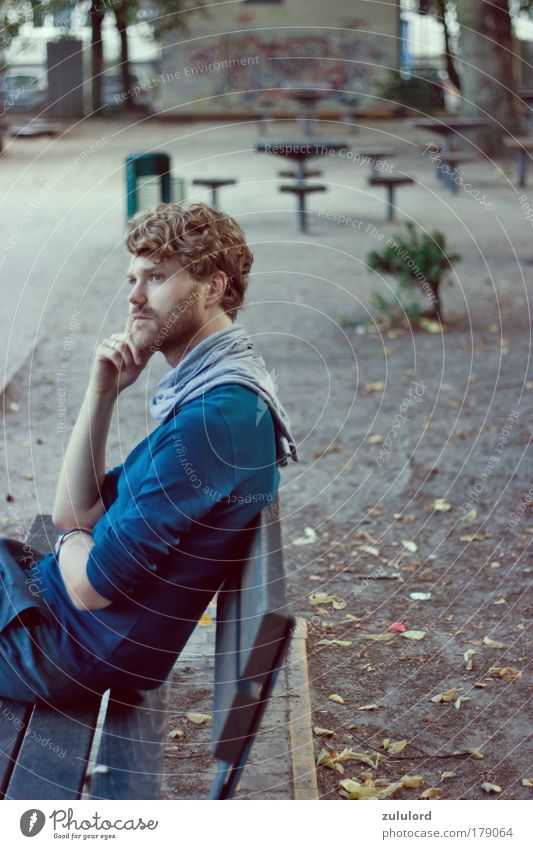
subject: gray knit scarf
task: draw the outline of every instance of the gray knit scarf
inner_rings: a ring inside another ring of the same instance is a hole
[[[234,383],[247,387],[256,392],[268,404],[275,425],[277,465],[287,466],[289,457],[298,462],[296,446],[290,432],[290,421],[278,398],[274,381],[268,372],[263,358],[255,352],[253,342],[239,323],[234,322],[232,326],[213,333],[192,348],[173,369],[159,381],[157,392],[150,402],[150,412],[155,419],[161,420],[178,407],[198,397],[221,384]]]

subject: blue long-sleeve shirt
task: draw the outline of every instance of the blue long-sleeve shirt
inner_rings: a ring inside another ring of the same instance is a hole
[[[276,496],[281,478],[276,463],[274,425],[268,406],[254,391],[236,384],[225,384],[190,402],[168,417],[130,453],[125,462],[107,472],[101,494],[106,510],[93,529],[94,544],[87,562],[87,578],[98,592],[113,603],[106,608],[92,611],[78,611],[68,598],[55,556],[49,554],[38,564],[43,582],[42,598],[62,626],[62,651],[66,668],[85,681],[150,689],[164,681],[202,614],[223,581],[239,563],[249,538],[245,529]]]

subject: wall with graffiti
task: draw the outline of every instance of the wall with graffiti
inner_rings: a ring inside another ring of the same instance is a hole
[[[332,20],[328,27],[308,24],[304,26],[291,23],[285,6],[283,21],[277,6],[242,4],[243,11],[230,26],[218,29],[211,21],[211,28],[177,43],[169,39],[162,52],[158,107],[162,110],[187,114],[254,111],[267,101],[289,112],[297,108],[290,94],[295,87],[316,87],[332,90],[331,96],[324,98],[324,103],[354,100],[379,109],[379,101],[375,98],[380,83],[389,71],[398,68],[398,18],[394,5],[388,5],[388,19],[374,22],[368,19],[369,5],[379,9],[380,5],[354,0],[335,4],[336,13],[349,6],[352,18],[337,14],[338,23]],[[353,19],[353,12],[364,6],[365,18]],[[292,12],[310,8],[292,0]],[[261,25],[254,11],[261,7]],[[302,14],[298,20],[307,20],[309,16]]]

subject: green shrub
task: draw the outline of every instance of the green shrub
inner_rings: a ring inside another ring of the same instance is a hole
[[[397,287],[394,297],[396,302],[392,304],[380,295],[374,295],[373,300],[381,314],[403,311],[411,321],[416,323],[423,317],[443,321],[440,291],[441,284],[455,263],[461,259],[460,253],[446,251],[446,239],[443,233],[437,230],[430,233],[417,233],[414,223],[410,222],[405,225],[408,232],[406,237],[396,234],[388,239],[382,251],[372,251],[367,255],[366,262],[370,269],[393,275],[397,280]],[[414,289],[421,291],[431,304],[427,310],[422,310],[418,301],[406,301],[405,296]]]

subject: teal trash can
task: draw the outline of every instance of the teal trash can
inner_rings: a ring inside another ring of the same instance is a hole
[[[131,218],[136,212],[145,207],[142,201],[140,188],[147,178],[149,182],[159,181],[159,197],[155,198],[155,203],[160,201],[168,203],[172,201],[170,165],[170,157],[163,153],[140,153],[129,154],[126,159],[127,219]]]

